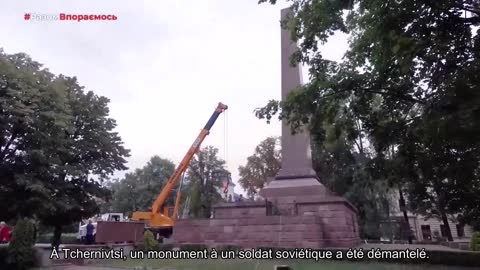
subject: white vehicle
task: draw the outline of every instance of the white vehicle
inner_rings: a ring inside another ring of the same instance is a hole
[[[86,229],[89,220],[92,220],[92,225],[94,226],[94,230],[93,234],[95,238],[96,233],[97,221],[111,221],[116,222],[125,221],[125,217],[124,217],[123,213],[107,213],[96,217],[94,217],[88,220],[85,220],[79,223],[79,231],[77,236],[77,240],[78,239],[83,242],[85,239],[87,230]]]

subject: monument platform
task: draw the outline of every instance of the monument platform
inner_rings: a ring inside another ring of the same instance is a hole
[[[353,247],[360,244],[359,229],[357,220],[358,212],[356,208],[344,198],[336,195],[321,184],[318,178],[314,176],[301,178],[288,178],[280,175],[259,192],[263,197],[274,205],[278,214],[285,216],[312,216],[317,217],[321,224],[322,238],[317,239],[319,243],[323,243],[323,247]]]
[[[210,219],[181,219],[176,221],[173,236],[174,242],[180,245],[185,244],[203,244],[211,247],[227,245],[232,245],[245,248],[262,247],[309,248],[342,247],[353,247],[360,244],[355,208],[344,199],[340,197],[328,197],[306,196],[290,201],[290,197],[282,197],[279,201],[286,200],[291,203],[284,202],[284,206],[288,205],[289,213],[283,212],[270,202],[245,202],[220,204],[214,207],[214,216]]]

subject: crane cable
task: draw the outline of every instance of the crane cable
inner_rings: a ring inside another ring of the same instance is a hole
[[[228,111],[225,111],[224,118],[224,159],[226,164],[228,164],[228,152],[227,148],[228,142]]]
[[[228,171],[228,111],[225,111],[224,118],[224,159],[226,168]],[[229,175],[226,175],[225,178],[226,184],[225,191],[227,187],[228,188],[229,185],[231,180]]]

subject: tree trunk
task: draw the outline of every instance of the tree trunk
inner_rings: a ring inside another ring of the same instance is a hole
[[[447,215],[445,210],[446,200],[445,192],[440,190],[438,186],[434,186],[436,193],[438,197],[438,209],[445,228],[445,231],[448,241],[453,241],[453,239],[450,228]]]
[[[32,222],[33,228],[33,243],[35,244],[37,240],[37,234],[38,230],[36,222]]]
[[[51,247],[57,250],[58,250],[59,246],[61,243],[62,226],[58,225],[55,225],[54,230],[54,232],[51,245],[53,246]]]
[[[453,237],[449,226],[448,218],[443,208],[440,211],[442,220],[445,228],[445,233],[446,231],[448,241],[453,241]]]
[[[385,229],[381,231],[384,231],[386,235],[390,240],[391,243],[394,243],[394,239],[395,233],[394,235],[393,221],[391,217],[390,208],[390,204],[388,200],[389,199],[384,199],[383,206],[386,213],[387,219],[387,224],[379,224],[379,230],[381,226],[382,227]],[[381,239],[384,236],[383,233],[380,236]]]
[[[403,213],[404,220],[406,225],[408,239],[408,243],[411,244],[412,244],[413,237],[409,222],[408,215],[404,198],[401,188],[399,188],[400,204],[400,208]]]

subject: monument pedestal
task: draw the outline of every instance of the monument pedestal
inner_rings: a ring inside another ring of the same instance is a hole
[[[333,194],[323,185],[319,182],[317,178],[311,177],[306,178],[282,179],[280,180],[274,179],[259,192],[261,196],[266,199],[272,199],[277,197],[286,196],[299,196],[303,195],[307,196],[311,195],[318,196],[328,196]]]
[[[202,244],[214,247],[231,245],[246,248],[267,247],[276,248],[347,248],[354,247],[360,244],[357,216],[357,210],[345,199],[332,193],[315,178],[273,180],[260,192],[266,201],[228,203],[224,203],[214,206],[212,219],[195,219],[177,220],[174,227],[173,238],[177,244]]]
[[[314,177],[309,177],[307,178],[299,178],[275,180],[270,181],[269,184],[260,191],[260,195],[265,199],[273,204],[278,212],[283,215],[296,215],[295,212],[294,204],[298,198],[303,197],[303,198],[308,197],[314,198],[323,197],[331,195],[331,192]]]
[[[329,247],[354,247],[360,243],[359,231],[357,218],[358,212],[356,208],[352,205],[343,197],[337,196],[330,191],[314,177],[286,179],[282,177],[270,182],[265,188],[260,191],[260,195],[270,202],[275,210],[274,214],[282,216],[311,216],[316,217],[319,223],[317,230],[321,231],[316,238],[310,237],[309,242],[316,242],[316,246]]]
[[[176,221],[173,233],[173,240],[177,245],[190,244],[202,244],[210,247],[235,246],[246,248],[333,248],[351,248],[360,244],[356,209],[342,197],[334,196],[305,195],[299,196],[288,193],[289,197],[281,195],[274,198],[274,202],[267,201],[253,202],[225,203],[214,206],[213,219],[181,219]],[[281,188],[274,191],[281,191]]]

